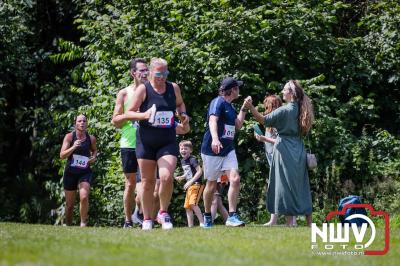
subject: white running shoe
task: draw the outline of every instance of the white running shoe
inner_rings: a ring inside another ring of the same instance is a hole
[[[135,209],[135,210],[131,217],[132,219],[133,224],[140,225],[142,225],[143,221],[143,215],[139,214],[139,210],[137,209]]]
[[[153,221],[151,220],[144,220],[142,224],[142,230],[152,230],[153,228]]]
[[[238,227],[239,226],[245,226],[245,223],[244,222],[240,220],[239,216],[236,213],[232,216],[228,217],[227,221],[226,222],[226,226]]]
[[[164,212],[162,214],[158,213],[157,218],[157,222],[161,224],[162,225],[162,229],[167,230],[168,230],[173,228],[173,224],[171,223],[171,219],[168,213]]]

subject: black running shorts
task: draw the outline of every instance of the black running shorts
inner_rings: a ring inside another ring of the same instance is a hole
[[[138,168],[138,164],[137,162],[135,149],[131,148],[121,148],[121,158],[123,170],[124,173],[136,173]]]
[[[86,173],[70,173],[69,171],[65,171],[64,174],[63,178],[64,188],[65,190],[74,191],[78,189],[78,184],[82,182],[87,182],[90,184],[91,184],[92,178],[93,175],[91,171]]]

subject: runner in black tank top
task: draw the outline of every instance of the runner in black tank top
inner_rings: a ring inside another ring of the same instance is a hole
[[[168,155],[173,155],[177,157],[179,153],[176,137],[174,117],[176,106],[176,99],[173,85],[169,82],[166,82],[166,91],[162,94],[158,94],[149,82],[145,83],[146,91],[146,98],[140,107],[140,111],[144,112],[150,108],[155,103],[157,110],[155,117],[155,122],[152,124],[145,120],[139,122],[139,128],[137,132],[137,147],[136,151],[138,160],[139,159],[157,160],[163,156]]]
[[[160,195],[160,210],[157,216],[157,221],[162,224],[162,229],[172,229],[172,225],[170,217],[167,212],[173,190],[173,174],[176,167],[178,152],[178,146],[176,141],[176,137],[174,115],[175,111],[179,112],[183,124],[188,126],[189,119],[185,112],[186,110],[181,94],[179,86],[175,83],[167,82],[168,70],[167,62],[163,59],[159,58],[153,58],[150,64],[149,83],[139,86],[136,91],[136,96],[125,114],[125,118],[136,120],[140,120],[140,124],[137,134],[137,142],[136,153],[142,178],[142,183],[143,191],[142,200],[144,218],[142,230],[150,230],[153,226],[152,216],[153,206],[152,202],[155,183],[155,173],[158,165],[160,181],[159,197]],[[157,110],[154,117],[154,121],[151,125],[148,121],[151,116],[151,108],[154,103]]]
[[[79,145],[68,158],[65,168],[64,172],[64,176],[71,174],[83,174],[92,173],[90,166],[88,162],[91,155],[90,148],[91,150],[91,142],[89,134],[86,131],[86,136],[83,142],[80,143],[80,147]],[[72,131],[72,138],[71,145],[77,140],[76,131]],[[74,188],[71,190],[76,190],[77,186]]]
[[[60,154],[60,159],[68,159],[65,167],[63,179],[66,202],[66,224],[71,225],[76,192],[79,183],[80,205],[81,221],[80,226],[86,226],[88,217],[88,210],[90,185],[92,178],[92,172],[89,165],[95,162],[97,153],[96,146],[96,138],[88,134],[86,130],[87,124],[86,117],[83,115],[78,115],[75,121],[75,131],[67,134],[64,138]]]

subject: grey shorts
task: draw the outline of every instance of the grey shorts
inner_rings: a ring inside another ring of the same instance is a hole
[[[238,170],[238,163],[236,155],[235,150],[233,150],[224,157],[218,156],[211,156],[203,154],[201,154],[202,159],[203,163],[204,175],[204,179],[208,180],[213,181],[217,180],[226,170]]]

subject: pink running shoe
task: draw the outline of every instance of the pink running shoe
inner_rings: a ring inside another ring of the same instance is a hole
[[[157,216],[157,222],[161,224],[162,225],[162,229],[167,230],[171,229],[173,228],[173,224],[171,223],[171,219],[168,213],[165,212],[161,213],[159,212]]]

